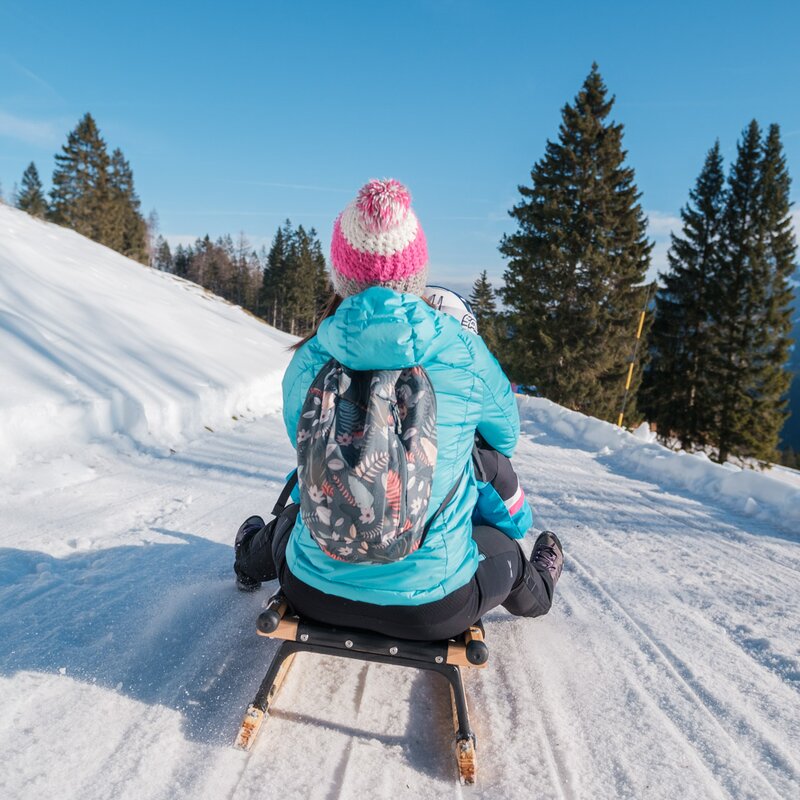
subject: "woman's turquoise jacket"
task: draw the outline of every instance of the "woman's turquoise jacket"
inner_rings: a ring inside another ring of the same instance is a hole
[[[388,564],[352,564],[332,559],[319,548],[298,515],[287,549],[287,566],[297,578],[323,592],[358,601],[382,605],[416,605],[437,600],[469,582],[478,567],[479,555],[471,534],[471,518],[477,495],[471,456],[476,428],[493,448],[511,457],[519,435],[518,409],[508,380],[480,337],[462,328],[454,318],[432,308],[417,295],[401,294],[382,287],[374,287],[344,300],[334,315],[321,323],[317,335],[295,352],[283,379],[284,421],[293,445],[306,393],[318,372],[331,357],[354,370],[397,369],[419,364],[426,369],[435,391],[437,402],[438,453],[429,510],[437,509],[457,479],[461,479],[456,494],[432,525],[422,547],[401,561]]]

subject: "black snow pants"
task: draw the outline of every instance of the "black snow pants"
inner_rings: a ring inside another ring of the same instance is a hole
[[[422,640],[436,640],[454,637],[466,629],[492,608],[501,605],[514,615],[532,617],[546,614],[550,609],[553,593],[552,577],[544,568],[538,569],[528,561],[518,543],[496,529],[486,526],[474,527],[473,536],[482,557],[477,570],[470,582],[441,599],[420,605],[379,605],[350,600],[322,592],[297,579],[289,570],[286,561],[286,547],[300,506],[290,505],[274,525],[261,528],[240,550],[236,567],[258,582],[279,579],[282,590],[296,613],[305,618],[328,624],[372,630],[398,638]]]

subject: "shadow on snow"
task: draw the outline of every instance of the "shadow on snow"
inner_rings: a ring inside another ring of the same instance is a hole
[[[58,558],[36,551],[0,548],[0,640],[5,644],[0,656],[0,675],[10,677],[19,671],[64,672],[70,678],[110,689],[142,703],[174,709],[182,713],[187,739],[220,746],[231,746],[246,706],[254,694],[278,645],[255,635],[255,619],[275,583],[250,596],[236,591],[231,568],[232,548],[185,532],[153,528],[174,542],[109,548]],[[336,707],[321,709],[320,727],[404,747],[404,755],[417,770],[440,776],[451,771],[449,708],[446,682],[434,675],[420,674],[413,681],[411,712],[405,729],[380,735],[326,720],[336,719]],[[274,715],[290,720],[297,716],[278,701]],[[319,657],[303,666],[303,670],[325,669],[325,659]]]

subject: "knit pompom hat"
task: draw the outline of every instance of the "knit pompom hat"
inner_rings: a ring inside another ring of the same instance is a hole
[[[427,278],[427,247],[424,233],[411,207],[411,197],[407,188],[394,179],[373,180],[361,188],[355,200],[347,206],[335,221],[331,245],[332,281],[335,292],[343,297],[351,296],[373,286],[382,286],[423,296]]]

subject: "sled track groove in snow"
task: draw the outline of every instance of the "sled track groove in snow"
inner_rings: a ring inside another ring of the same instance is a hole
[[[751,774],[756,777],[767,791],[778,800],[783,800],[784,796],[772,783],[769,778],[754,765],[748,753],[724,725],[712,708],[719,704],[707,695],[705,689],[692,678],[688,667],[665,647],[657,643],[624,607],[580,561],[573,554],[570,558],[574,569],[592,590],[627,621],[628,625],[640,642],[641,649],[647,654],[658,658],[665,666],[668,672],[694,706],[702,711],[715,728],[724,736],[729,745],[738,755],[738,764],[747,766]],[[776,752],[775,746],[764,740],[761,734],[753,729],[746,720],[742,719],[736,724],[741,732],[743,728],[751,733],[752,738],[757,738],[762,757],[767,761],[779,759],[785,766],[793,766],[791,758],[784,753]],[[729,787],[735,795],[737,786]],[[692,746],[698,749],[693,741]]]
[[[734,644],[742,655],[747,658],[752,665],[768,673],[769,677],[780,684],[782,688],[789,688],[796,692],[800,691],[800,671],[792,658],[761,648],[754,648],[745,635],[746,631],[739,629],[729,620],[716,616],[712,618],[700,615],[695,608],[689,607],[686,612],[695,623],[704,625],[709,634],[724,632],[726,643]],[[694,552],[692,560],[696,563],[703,562],[710,571],[723,572],[730,576],[732,585],[737,585],[741,577],[741,568],[737,569],[723,560],[731,556],[720,543],[714,540],[714,534],[701,530],[700,535],[703,549],[709,547],[714,550],[714,554]],[[615,546],[605,537],[591,527],[583,527],[581,530],[589,534],[606,549],[613,552]],[[777,588],[778,593],[788,597],[792,591],[792,585],[780,584]]]
[[[355,750],[358,746],[357,742],[352,738],[347,744],[339,761],[332,773],[333,777],[331,790],[326,796],[326,800],[339,800],[339,798],[346,797],[348,773],[351,767]],[[361,717],[364,700],[368,693],[369,685],[368,679],[372,665],[364,662],[360,667],[358,675],[354,704],[355,715],[353,719],[354,728]]]
[[[530,779],[539,781],[551,787],[555,796],[560,800],[573,800],[570,771],[561,754],[554,746],[551,731],[546,721],[550,711],[545,700],[540,668],[537,662],[539,655],[526,653],[522,673],[517,672],[520,665],[513,662],[512,658],[496,657],[490,663],[491,673],[485,676],[492,684],[476,695],[479,702],[501,706],[503,702],[498,689],[514,695],[515,701],[508,706],[507,732],[512,735],[517,731],[528,729],[525,738],[529,745],[522,751],[530,763]],[[491,736],[493,746],[497,745],[499,733],[486,731],[485,736]],[[485,764],[486,760],[481,751],[481,737],[479,731],[477,751]],[[546,776],[535,769],[539,763],[546,768]],[[490,763],[484,767],[485,773],[497,766]],[[487,619],[487,631],[491,631],[491,621]],[[498,641],[496,649],[503,650]],[[480,774],[478,780],[480,786],[482,778]]]

